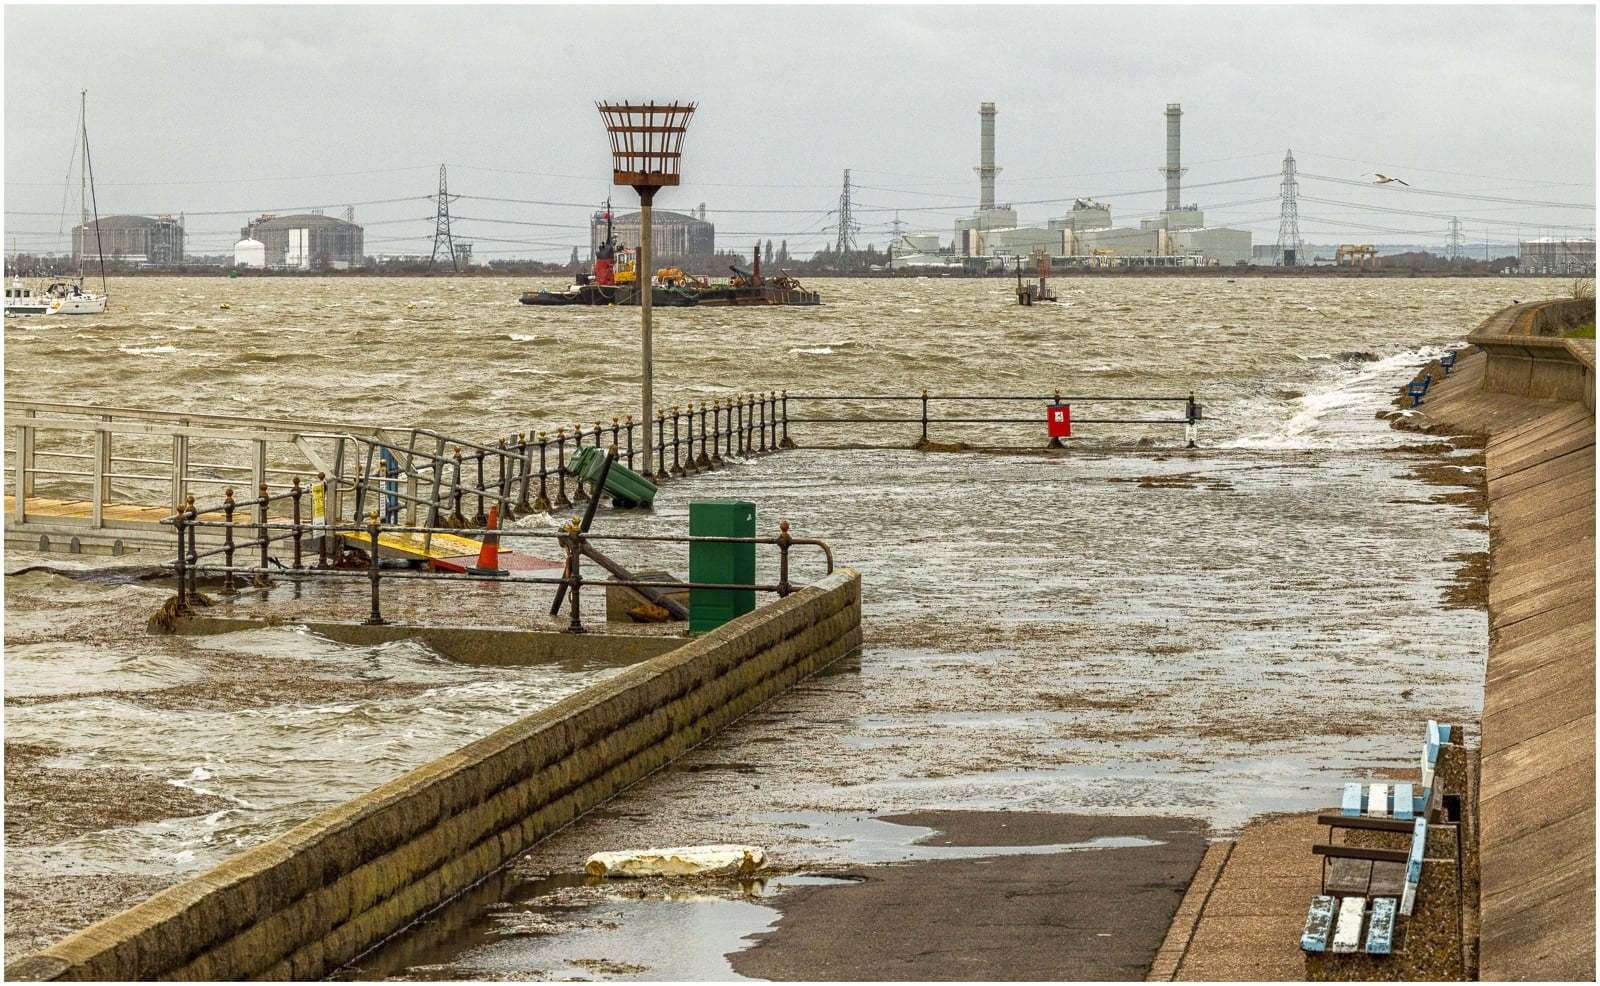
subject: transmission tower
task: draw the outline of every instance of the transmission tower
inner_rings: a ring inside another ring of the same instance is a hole
[[[859,228],[852,218],[851,207],[850,169],[845,169],[843,173],[843,186],[839,202],[836,250],[841,266],[847,264],[848,259],[855,249],[854,237]]]
[[[453,271],[459,271],[455,246],[451,230],[451,221],[449,209],[451,198],[448,192],[446,166],[441,164],[439,175],[439,188],[436,200],[436,225],[429,268],[432,269],[440,254],[442,242],[449,253]]]
[[[1449,259],[1453,263],[1460,259],[1462,242],[1462,237],[1459,217],[1453,217],[1451,221],[1449,240]]]
[[[1282,180],[1280,186],[1281,201],[1280,212],[1280,224],[1276,246],[1276,255],[1279,266],[1295,266],[1304,250],[1298,223],[1296,166],[1291,150],[1287,151],[1283,164]]]

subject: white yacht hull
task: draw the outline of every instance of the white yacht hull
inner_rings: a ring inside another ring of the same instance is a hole
[[[41,315],[87,315],[104,313],[106,306],[106,298],[75,298],[73,299],[53,299],[46,303],[31,303],[7,304],[5,308],[5,317]]]

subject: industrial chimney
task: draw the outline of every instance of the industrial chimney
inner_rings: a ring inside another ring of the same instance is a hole
[[[989,210],[995,207],[995,176],[1000,169],[995,164],[995,122],[996,108],[993,102],[980,103],[980,165],[975,169],[980,177],[980,210]]]
[[[1168,103],[1166,109],[1166,166],[1160,170],[1166,181],[1166,211],[1174,211],[1181,208],[1181,177],[1184,172],[1180,162],[1180,131],[1182,111],[1180,103]]]

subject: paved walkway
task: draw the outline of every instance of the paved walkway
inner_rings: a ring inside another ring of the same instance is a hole
[[[1261,820],[1246,827],[1236,842],[1214,844],[1202,862],[1151,969],[1147,980],[1207,981],[1304,980],[1305,960],[1298,946],[1309,899],[1320,883],[1320,861],[1309,849],[1320,835],[1314,813]]]
[[[1595,972],[1595,732],[1594,413],[1578,403],[1491,438],[1486,451],[1491,527],[1490,654],[1485,677],[1480,806],[1482,875],[1480,972],[1484,979],[1593,979]]]

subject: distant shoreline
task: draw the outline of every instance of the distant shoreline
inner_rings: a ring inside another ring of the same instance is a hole
[[[1404,268],[1365,270],[1330,266],[1287,268],[1259,266],[1238,267],[1077,269],[1051,272],[1050,280],[1110,278],[1330,278],[1371,279],[1415,278],[1490,278],[1515,280],[1526,278],[1568,279],[1594,276],[1587,274],[1505,274],[1501,272]],[[384,271],[363,269],[335,271],[261,271],[239,272],[236,279],[275,278],[301,278],[305,279],[394,277],[411,278],[558,278],[571,275],[569,271],[539,272],[476,270],[455,272],[421,271]],[[908,279],[927,278],[1016,280],[1016,273],[975,273],[921,269],[892,272],[876,271],[844,272],[829,271],[807,272],[790,270],[791,275],[801,279]],[[107,271],[108,278],[164,277],[229,278],[234,273],[226,270],[152,270]],[[32,274],[6,270],[5,277],[70,278],[77,274],[52,273]],[[1024,281],[1034,281],[1037,275],[1024,271]]]

